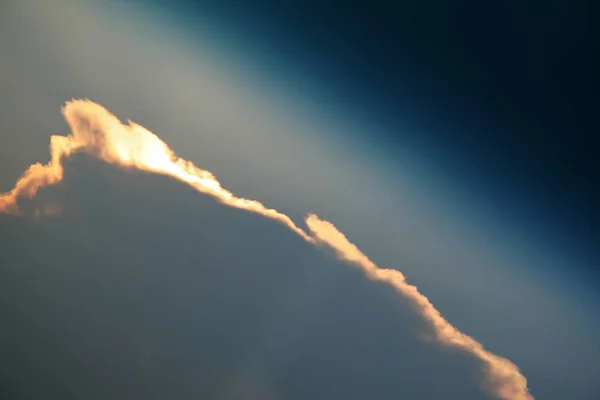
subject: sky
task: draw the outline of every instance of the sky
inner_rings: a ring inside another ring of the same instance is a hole
[[[71,98],[90,98],[124,121],[131,120],[159,135],[178,155],[215,174],[224,187],[245,198],[256,199],[285,214],[302,227],[305,214],[314,212],[332,222],[380,267],[400,270],[454,325],[521,369],[535,398],[596,398],[600,353],[598,333],[597,186],[592,150],[594,78],[586,7],[563,10],[557,5],[497,10],[410,6],[370,11],[282,2],[255,6],[183,3],[24,2],[4,3],[0,19],[0,79],[2,112],[0,193],[9,191],[29,164],[48,161],[49,135],[70,133],[60,109]],[[388,287],[365,278],[326,251],[315,249],[271,221],[224,207],[164,177],[122,170],[82,155],[66,162],[63,183],[41,191],[33,201],[52,215],[40,219],[2,216],[2,317],[6,322],[1,386],[15,398],[147,397],[164,398],[397,398],[495,398],[481,388],[481,362],[462,352],[437,346],[421,339],[422,317]]]

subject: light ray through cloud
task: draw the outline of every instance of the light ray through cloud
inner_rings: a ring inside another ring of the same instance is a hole
[[[305,221],[309,229],[310,235],[295,224],[287,215],[266,207],[259,201],[238,197],[224,188],[211,172],[201,169],[191,162],[178,157],[159,137],[143,127],[131,121],[125,124],[103,107],[89,100],[73,100],[66,103],[61,111],[72,131],[68,136],[52,135],[50,142],[50,161],[46,164],[37,163],[30,166],[21,177],[11,191],[0,194],[0,212],[18,215],[22,212],[19,206],[19,199],[35,197],[40,188],[59,183],[63,177],[63,160],[76,152],[85,152],[111,164],[169,176],[189,185],[198,191],[211,196],[226,205],[256,213],[285,225],[308,243],[329,246],[340,259],[357,267],[370,279],[386,282],[413,305],[431,329],[434,340],[443,345],[458,349],[479,359],[484,365],[484,378],[483,387],[496,397],[503,400],[534,400],[527,387],[527,380],[516,365],[507,359],[491,353],[473,338],[461,332],[447,321],[426,297],[420,293],[416,287],[407,283],[403,274],[396,270],[379,268],[353,244],[331,223],[309,213]]]

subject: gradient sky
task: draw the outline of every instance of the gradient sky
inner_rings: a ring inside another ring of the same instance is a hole
[[[371,11],[332,7],[316,8],[294,2],[263,3],[259,6],[179,3],[118,3],[22,1],[5,3],[0,18],[0,99],[2,122],[0,188],[8,191],[28,164],[46,160],[49,135],[67,131],[59,109],[69,98],[87,97],[107,107],[123,120],[130,119],[154,131],[184,157],[215,173],[225,186],[244,197],[257,198],[299,220],[312,210],[333,221],[381,266],[402,270],[456,326],[520,366],[538,398],[596,398],[600,355],[597,244],[597,163],[588,134],[598,130],[590,115],[596,81],[587,68],[587,13],[574,7],[567,12],[552,4],[499,10],[418,6]],[[162,203],[148,203],[149,210],[136,210],[141,221],[161,209],[160,230],[191,232],[176,243],[176,270],[189,268],[189,255],[180,246],[202,246],[186,239],[202,230],[181,216],[197,212],[223,224],[223,232],[202,231],[208,242],[218,240],[246,255],[217,262],[237,269],[259,247],[266,267],[257,277],[305,252],[300,244],[281,244],[265,222],[246,217],[215,217],[196,196],[181,210],[173,210],[173,204],[158,181],[138,190],[149,197],[162,196]],[[141,205],[146,200],[112,171],[107,178],[75,179],[58,198],[74,207],[58,225],[47,228],[66,247],[75,228],[84,229],[82,213],[89,217],[93,237],[116,231],[129,213],[125,204],[110,217],[114,198],[99,195],[134,196]],[[7,288],[4,315],[26,314],[15,299],[24,296],[35,307],[36,290],[19,295],[19,288],[39,288],[18,273],[25,265],[37,272],[46,256],[53,260],[43,267],[64,268],[57,279],[67,279],[103,246],[89,248],[76,258],[31,254],[48,240],[25,222],[2,220]],[[469,360],[446,361],[420,344],[422,361],[409,392],[423,390],[417,379],[433,379],[467,397],[473,385]],[[330,278],[323,283],[343,309],[362,307],[358,315],[383,336],[403,331],[389,320],[397,310],[383,314],[353,303],[355,297],[369,298],[375,289]],[[390,377],[377,377],[383,397],[401,393],[390,381],[411,367],[364,344],[362,367],[376,365]],[[265,377],[291,398],[328,393],[335,398],[360,390],[352,386],[341,392],[324,391],[319,380],[301,368],[302,384],[285,384],[296,372],[291,368],[284,377]],[[325,324],[318,297],[303,322],[284,315],[281,329],[297,332],[327,325],[339,336],[343,320]],[[159,267],[172,261],[158,256],[138,261],[158,283],[165,276]],[[264,249],[253,239],[231,236],[240,226],[273,239]],[[60,310],[60,299],[51,293],[61,285],[33,279]],[[222,324],[243,330],[252,322],[232,313]],[[341,359],[322,374],[352,381],[352,371],[335,369]],[[123,253],[134,258],[149,247],[140,239]],[[77,279],[91,279],[84,274],[68,284],[68,298],[77,299]],[[319,286],[319,268],[311,268],[307,280]],[[197,320],[188,314],[170,334]],[[219,321],[220,306],[206,312],[211,321]],[[48,329],[41,310],[30,319]],[[117,275],[90,275],[109,285]],[[185,280],[194,283],[212,275],[205,271]],[[293,291],[301,303],[307,295],[301,285]],[[37,336],[30,343],[32,353],[45,342]],[[97,290],[98,310],[110,308]],[[325,254],[311,255],[310,261],[328,263]],[[391,352],[399,356],[411,347],[405,343]],[[26,356],[18,352],[13,358],[27,368]],[[155,292],[134,287],[143,299]],[[164,232],[152,239],[158,242],[170,240]],[[174,301],[178,305],[198,299],[182,297]],[[327,340],[314,353],[327,354]],[[256,312],[270,315],[259,300]],[[198,339],[197,351],[203,352],[207,342]],[[226,359],[227,371],[240,360]],[[51,314],[50,321],[74,318]],[[103,169],[84,165],[75,171]],[[282,350],[277,348],[257,351],[275,354]],[[348,347],[359,339],[347,336]],[[61,328],[52,333],[61,341]],[[32,234],[31,243],[18,245]],[[12,236],[12,228],[26,233]],[[87,393],[97,382],[77,393]],[[434,372],[423,375],[429,364]]]

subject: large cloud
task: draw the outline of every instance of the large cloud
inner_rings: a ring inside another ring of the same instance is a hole
[[[399,271],[379,268],[370,260],[332,224],[310,214],[306,221],[313,235],[308,235],[293,222],[287,215],[266,207],[258,201],[238,197],[222,187],[219,181],[209,172],[199,168],[191,162],[178,157],[157,135],[130,121],[126,126],[103,107],[90,101],[74,100],[67,103],[63,109],[63,114],[72,131],[68,136],[52,135],[50,143],[50,163],[43,165],[38,163],[29,167],[11,191],[0,195],[0,211],[18,214],[22,212],[18,204],[20,197],[33,198],[42,187],[58,183],[63,179],[65,159],[75,153],[84,152],[115,165],[168,176],[185,183],[199,192],[208,194],[230,207],[246,210],[281,223],[309,243],[323,243],[333,248],[341,259],[357,265],[369,277],[389,284],[413,304],[427,323],[434,339],[441,344],[460,350],[479,359],[484,365],[485,387],[498,398],[519,400],[533,399],[527,388],[527,381],[515,364],[484,349],[480,343],[452,326],[415,286],[407,284],[403,275]]]

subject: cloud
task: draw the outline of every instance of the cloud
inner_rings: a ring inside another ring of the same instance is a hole
[[[381,399],[405,398],[481,400],[489,399],[476,383],[480,364],[474,357],[426,343],[414,334],[426,328],[417,312],[386,285],[369,282],[357,270],[323,254],[321,250],[301,240],[287,228],[262,217],[225,206],[168,177],[132,170],[126,171],[81,153],[65,160],[63,183],[40,192],[30,206],[38,206],[51,199],[62,203],[62,214],[41,220],[0,214],[0,319],[3,323],[0,345],[0,398],[135,399],[243,399],[250,396],[280,400]]]
[[[125,125],[103,107],[88,100],[74,100],[66,103],[62,111],[72,133],[66,136],[52,135],[50,143],[50,163],[43,165],[38,163],[30,166],[10,192],[0,195],[0,211],[19,215],[19,198],[33,198],[40,188],[61,182],[64,172],[63,161],[73,153],[85,152],[114,165],[168,176],[186,183],[197,191],[211,196],[228,206],[249,211],[279,222],[293,231],[307,242],[325,244],[332,248],[339,258],[357,266],[371,279],[388,283],[415,306],[424,320],[428,323],[433,339],[440,343],[460,350],[479,359],[484,364],[485,386],[491,394],[501,399],[522,400],[533,399],[527,388],[527,380],[513,363],[486,350],[474,339],[464,334],[444,319],[427,298],[420,293],[415,286],[409,285],[400,271],[379,268],[372,262],[332,224],[312,214],[307,217],[306,222],[312,235],[308,234],[296,225],[287,215],[266,207],[258,201],[238,197],[222,187],[220,183],[210,172],[199,168],[191,162],[180,158],[157,136],[141,126],[130,121]]]

